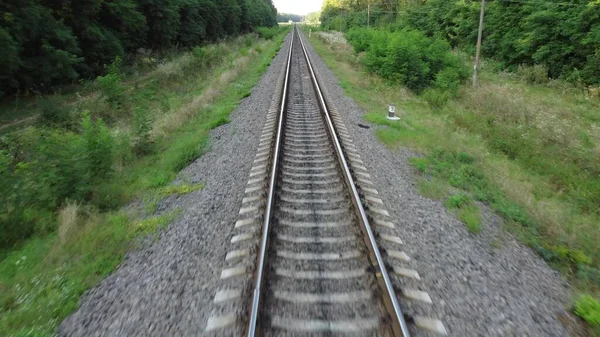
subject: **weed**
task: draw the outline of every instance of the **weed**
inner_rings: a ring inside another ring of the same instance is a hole
[[[137,222],[133,226],[133,231],[129,234],[133,236],[133,237],[138,236],[141,234],[148,234],[153,233],[160,229],[164,228],[174,220],[182,212],[179,210],[175,210],[158,216],[147,218]]]
[[[458,219],[462,221],[467,227],[470,232],[475,233],[479,233],[481,230],[481,213],[480,208],[473,204],[472,199],[468,194],[460,192],[449,197],[445,202],[446,207],[456,212]]]
[[[477,206],[473,205],[468,205],[460,208],[457,214],[459,220],[460,220],[466,225],[468,230],[472,233],[476,234],[481,231],[481,210]]]
[[[93,121],[88,112],[84,112],[82,119],[82,136],[84,144],[86,159],[90,176],[91,183],[95,183],[109,178],[113,172],[114,156],[115,143],[107,126],[101,120]]]
[[[132,126],[134,138],[132,147],[135,154],[139,156],[147,155],[153,152],[154,148],[153,149],[154,143],[152,139],[151,139],[152,121],[147,110],[143,108],[138,108],[134,110],[134,118]]]
[[[77,224],[79,208],[78,204],[73,202],[69,202],[59,211],[58,220],[58,236],[62,244],[65,244],[76,228]]]
[[[446,104],[453,96],[447,91],[437,89],[433,89],[429,88],[424,91],[421,96],[431,107],[436,108],[441,108],[446,105]]]
[[[546,66],[537,64],[539,65],[527,66],[529,65],[520,65],[517,69],[516,73],[520,77],[525,81],[530,84],[547,84],[549,81],[548,73],[548,69]]]
[[[435,178],[431,179],[419,178],[417,184],[419,190],[422,195],[431,199],[438,200],[445,198],[447,191],[447,184],[440,180]]]
[[[471,204],[471,197],[468,195],[464,193],[459,193],[452,195],[445,203],[448,208],[457,209],[458,209]]]
[[[161,188],[159,191],[159,195],[162,197],[166,197],[172,195],[183,195],[191,193],[200,190],[204,188],[204,184],[201,183],[197,184],[185,184],[173,185]]]
[[[38,98],[40,110],[40,116],[39,120],[42,125],[57,127],[62,128],[69,128],[73,126],[73,118],[70,111],[63,106],[59,99],[51,96],[46,97],[42,97]]]
[[[591,326],[595,328],[600,327],[600,301],[596,300],[596,299],[589,295],[582,295],[577,301],[575,305],[575,313],[586,321]]]

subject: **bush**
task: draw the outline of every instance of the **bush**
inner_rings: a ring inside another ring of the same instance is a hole
[[[152,153],[153,149],[153,144],[150,133],[152,129],[152,122],[149,117],[147,110],[143,109],[136,109],[134,113],[134,118],[132,127],[134,135],[133,144],[133,150],[136,155],[141,156],[146,155]]]
[[[440,108],[444,106],[449,101],[452,96],[448,91],[441,90],[429,88],[424,91],[421,96],[431,107],[436,108]]]
[[[418,31],[407,29],[392,32],[381,30],[371,30],[364,28],[355,28],[346,35],[356,52],[365,52],[364,63],[368,70],[393,83],[402,83],[412,90],[419,93],[429,87],[450,91],[456,90],[459,84],[467,78],[467,70],[459,58],[453,54],[449,45],[440,39],[427,37],[422,33]]]
[[[53,213],[66,198],[83,198],[89,185],[87,181],[86,167],[79,138],[76,134],[57,130],[38,130],[30,128],[16,138],[9,141],[5,146],[12,148],[11,154],[5,150],[0,157],[0,176],[2,193],[0,197],[0,248],[9,247],[37,232],[42,234],[54,230]]]
[[[113,109],[119,108],[125,101],[125,96],[124,89],[121,84],[121,77],[120,73],[121,59],[117,57],[114,62],[108,67],[108,72],[105,76],[101,76],[97,77],[96,81],[99,87],[101,92],[108,102]]]
[[[213,45],[205,47],[195,47],[192,51],[194,58],[195,65],[199,67],[204,69],[216,64],[222,60],[221,55],[223,54],[219,53],[218,48]]]
[[[350,42],[354,49],[356,53],[360,53],[366,51],[370,48],[373,36],[373,30],[357,28],[355,28],[348,31],[345,35],[346,39]]]
[[[547,67],[543,65],[535,65],[531,66],[525,65],[520,65],[517,69],[517,75],[529,84],[545,84],[549,82],[548,71]]]
[[[55,212],[68,200],[77,201],[92,201],[101,207],[109,201],[119,197],[106,188],[106,182],[113,172],[115,143],[108,129],[101,120],[93,121],[88,113],[84,113],[81,124],[81,134],[58,129],[43,129],[29,128],[9,139],[2,139],[0,153],[0,232],[0,248],[7,248],[25,239],[35,233],[44,234],[55,230]]]
[[[39,100],[40,113],[40,117],[39,122],[43,125],[58,127],[63,128],[68,128],[72,126],[73,122],[70,111],[62,106],[62,105],[56,98],[52,97],[40,97]]]
[[[113,171],[115,143],[107,126],[101,120],[93,121],[88,112],[84,112],[82,119],[82,133],[83,145],[85,152],[85,157],[91,183],[98,183],[109,178]]]

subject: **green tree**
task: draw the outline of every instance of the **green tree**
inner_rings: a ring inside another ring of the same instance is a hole
[[[1,38],[6,41],[8,49],[3,49],[2,53],[9,52],[1,57],[11,63],[2,66],[3,77],[9,74],[12,78],[8,81],[2,81],[0,91],[12,91],[19,88],[28,89],[43,89],[59,83],[76,79],[78,75],[76,68],[83,60],[80,56],[81,52],[78,46],[77,41],[71,30],[61,21],[54,18],[49,8],[43,6],[34,0],[5,0],[0,3],[0,26],[3,32]],[[15,51],[19,53],[15,57]]]
[[[180,16],[179,12],[180,4],[178,1],[168,0],[138,0],[141,11],[145,15],[148,28],[147,44],[154,49],[162,49],[172,46],[176,39],[180,26]]]

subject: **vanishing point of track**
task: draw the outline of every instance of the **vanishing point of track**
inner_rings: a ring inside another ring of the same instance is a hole
[[[408,329],[381,254],[376,242],[332,120],[300,34],[295,27],[288,56],[280,109],[277,122],[262,235],[260,241],[247,336],[328,336],[338,334],[354,334],[374,336],[409,336]]]

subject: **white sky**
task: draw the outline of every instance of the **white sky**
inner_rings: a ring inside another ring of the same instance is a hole
[[[286,13],[302,15],[312,12],[320,11],[323,1],[324,0],[272,0],[279,13]]]

